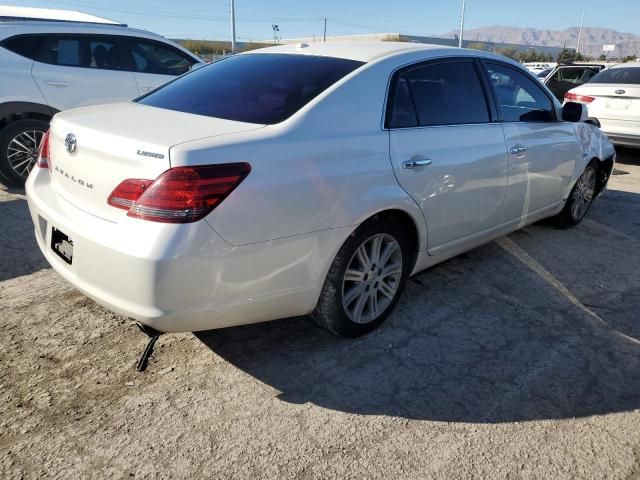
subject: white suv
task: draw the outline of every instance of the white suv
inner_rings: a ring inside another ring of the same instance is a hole
[[[37,157],[38,147],[53,115],[59,111],[77,107],[128,100],[147,92],[188,70],[203,61],[184,48],[158,35],[120,25],[109,25],[75,22],[45,21],[11,21],[0,23],[0,139],[0,180],[9,185],[19,186],[23,184]]]

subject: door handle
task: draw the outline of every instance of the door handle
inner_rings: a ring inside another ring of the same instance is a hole
[[[515,146],[510,149],[510,153],[515,155],[519,154],[524,153],[527,151],[527,148],[523,146]]]
[[[402,164],[403,168],[408,169],[430,166],[432,164],[432,160],[430,159],[411,159],[413,160],[404,161]]]
[[[154,87],[148,86],[142,86],[141,89],[142,92],[147,92],[151,91]]]
[[[67,82],[62,81],[50,80],[45,80],[44,83],[51,86],[60,87],[64,87],[71,86],[71,84]]]

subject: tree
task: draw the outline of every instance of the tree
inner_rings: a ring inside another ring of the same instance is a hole
[[[480,42],[473,42],[468,45],[467,48],[472,49],[484,51],[487,51],[488,49],[486,43]]]
[[[506,57],[514,60],[518,60],[519,56],[518,49],[514,47],[507,47],[496,50],[496,54],[497,53]]]
[[[605,61],[607,60],[607,56],[605,54],[601,54],[598,58],[599,61]]]

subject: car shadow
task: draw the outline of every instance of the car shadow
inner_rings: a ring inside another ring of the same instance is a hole
[[[26,200],[15,196],[12,200],[0,201],[0,217],[1,221],[0,236],[0,275],[0,282],[12,278],[30,274],[39,270],[50,267],[38,248]],[[24,190],[7,190],[15,194],[24,193]]]
[[[570,230],[535,224],[507,238],[532,257],[538,265],[533,268],[493,242],[423,272],[408,282],[406,291],[392,315],[378,331],[353,341],[336,338],[314,324],[307,317],[198,333],[197,337],[214,352],[243,371],[279,391],[280,400],[300,404],[308,403],[347,413],[454,422],[495,423],[531,420],[573,418],[640,409],[640,306],[639,241],[614,229],[619,225],[601,226],[597,221],[612,207],[604,203],[594,205],[591,217],[596,219]],[[638,202],[639,195],[621,192],[607,193],[611,201],[628,207],[628,201]],[[558,284],[567,289],[585,304],[574,304]]]

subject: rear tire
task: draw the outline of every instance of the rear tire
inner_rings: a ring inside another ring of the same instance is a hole
[[[7,186],[22,187],[36,162],[39,147],[44,134],[49,129],[49,123],[34,119],[26,119],[13,122],[0,131],[0,177]]]
[[[589,209],[595,196],[596,188],[597,170],[594,164],[590,162],[576,182],[562,211],[552,219],[559,225],[564,226],[575,226],[581,223]]]
[[[378,220],[374,219],[363,223],[345,242],[336,256],[326,277],[318,303],[312,315],[316,322],[333,333],[342,337],[355,338],[371,331],[378,327],[392,311],[399,298],[413,263],[412,248],[407,234],[402,224],[391,218]]]

